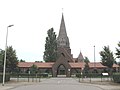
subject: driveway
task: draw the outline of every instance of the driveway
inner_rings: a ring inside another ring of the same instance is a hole
[[[79,83],[78,80],[76,80],[72,78],[50,78],[52,79],[48,79],[39,83],[33,85],[29,85],[17,87],[13,89],[10,90],[104,90],[97,87],[91,85],[83,84]]]

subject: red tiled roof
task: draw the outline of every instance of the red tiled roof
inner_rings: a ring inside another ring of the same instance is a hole
[[[72,68],[84,68],[85,67],[85,63],[83,62],[79,62],[77,63],[69,63]],[[106,66],[103,66],[100,62],[96,62],[95,64],[95,68],[106,68]],[[89,67],[92,68],[94,68],[94,62],[90,62],[92,63],[89,63]]]
[[[116,64],[113,64],[113,68],[116,67],[118,68],[120,66]]]
[[[73,68],[83,68],[85,64],[86,63],[80,62],[78,63],[69,63],[72,69]]]
[[[23,68],[28,68],[32,66],[33,64],[37,66],[39,68],[52,68],[52,64],[53,66],[54,62],[45,63],[43,62],[44,63],[40,62],[19,62],[18,65],[18,67]],[[72,62],[69,62],[69,63],[72,69],[73,68],[84,68],[85,64],[84,62],[80,62],[76,63]],[[95,64],[95,68],[105,68],[107,67],[103,65],[99,62],[96,62]],[[94,68],[94,62],[90,62],[89,65],[90,68]],[[113,64],[113,67],[119,67],[119,65],[115,64]]]
[[[52,65],[55,63],[47,63],[35,62],[19,62],[18,65],[18,67],[24,68],[27,67],[27,68],[32,66],[33,64],[37,66],[39,68],[52,68]]]
[[[33,64],[33,62],[19,62],[18,65],[18,67],[31,67]]]
[[[107,67],[103,65],[99,62],[97,62],[93,63],[95,62],[90,62],[89,65],[90,68],[105,68]]]
[[[106,68],[107,66],[102,65],[100,62],[95,62],[95,67],[98,68]],[[89,64],[90,68],[94,68],[94,62],[90,62]],[[113,64],[113,68],[116,68],[120,66],[116,64]]]

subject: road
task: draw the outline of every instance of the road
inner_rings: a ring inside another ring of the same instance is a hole
[[[39,83],[38,83],[35,85],[30,85],[17,87],[13,89],[10,90],[103,90],[99,88],[91,85],[83,84],[79,83],[76,79],[70,78],[50,78],[52,79],[48,79]]]

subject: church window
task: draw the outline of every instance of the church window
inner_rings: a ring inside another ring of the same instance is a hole
[[[65,57],[64,53],[60,53],[64,56]]]

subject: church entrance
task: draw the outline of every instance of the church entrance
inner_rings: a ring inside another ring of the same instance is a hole
[[[66,69],[64,65],[60,65],[57,70],[57,75],[58,77],[63,76],[67,77],[66,76]]]

